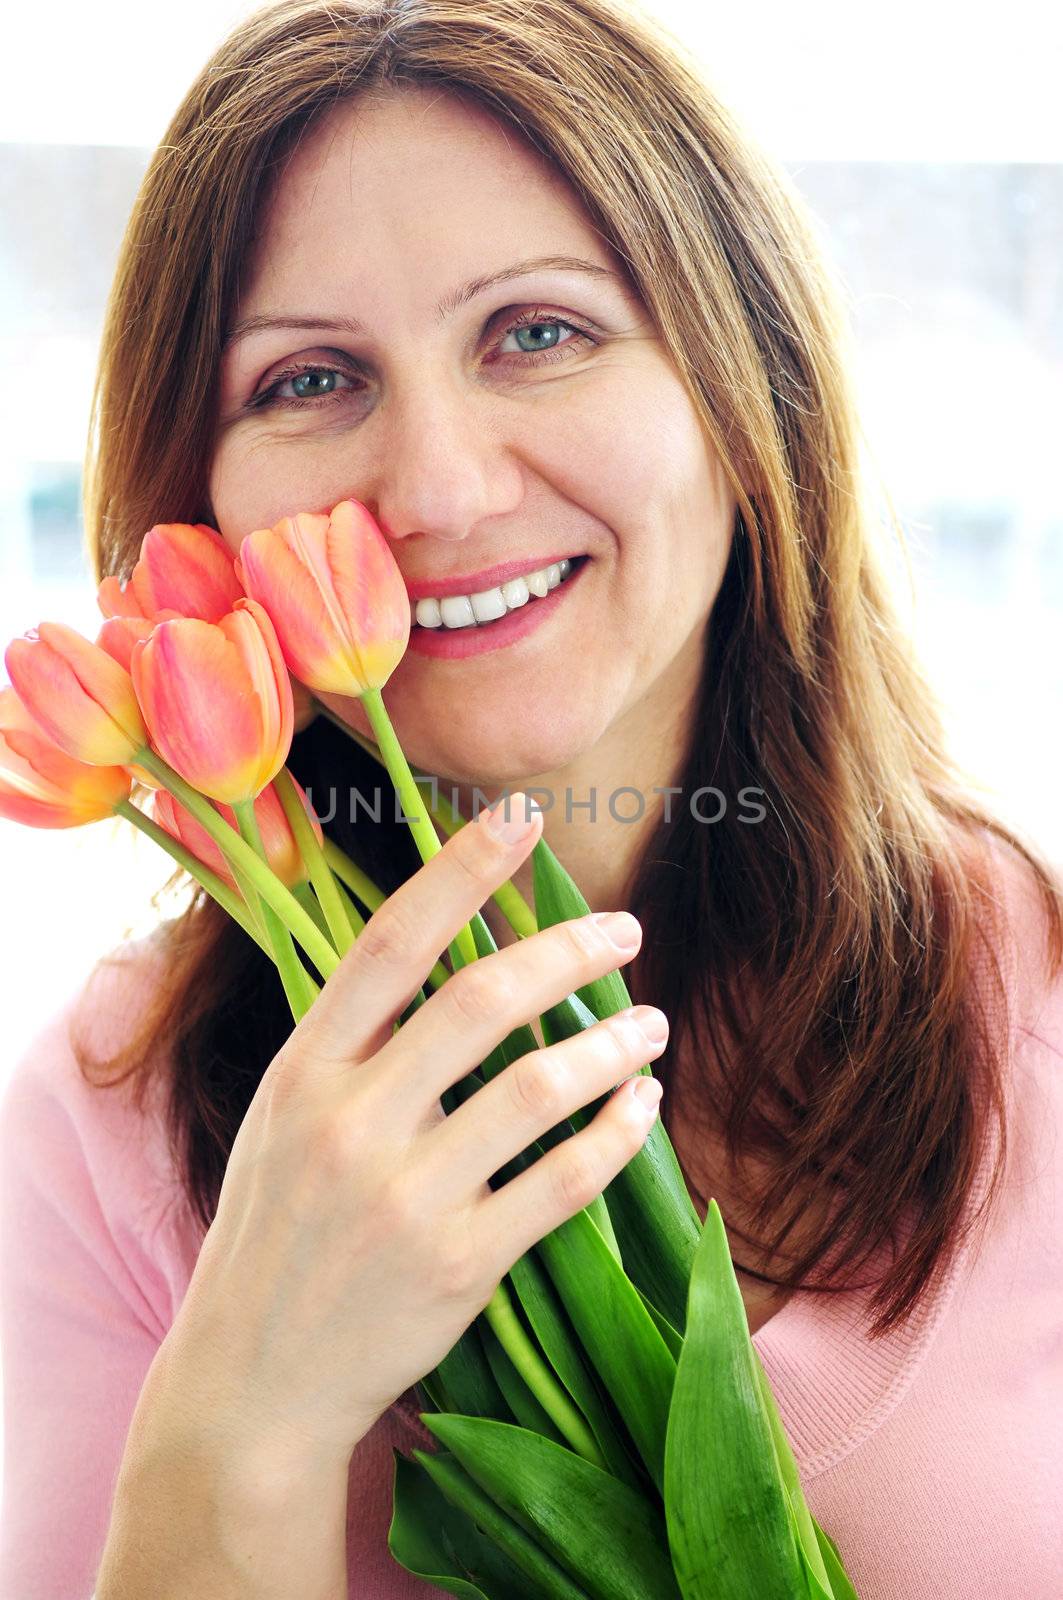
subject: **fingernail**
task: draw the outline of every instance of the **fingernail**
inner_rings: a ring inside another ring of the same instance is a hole
[[[536,819],[541,813],[541,808],[521,791],[504,797],[483,814],[484,825],[494,838],[507,845],[515,845],[528,836],[534,828]]]
[[[634,1081],[633,1094],[646,1110],[650,1111],[657,1107],[663,1095],[663,1087],[660,1082],[648,1075],[641,1074]]]
[[[669,1027],[665,1014],[655,1007],[647,1005],[640,1005],[627,1010],[620,1015],[635,1023],[648,1043],[655,1046],[663,1044],[668,1039]]]
[[[592,920],[618,950],[627,952],[636,949],[641,939],[641,927],[636,918],[627,912],[599,912],[590,914]]]

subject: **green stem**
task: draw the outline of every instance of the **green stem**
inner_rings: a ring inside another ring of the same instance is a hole
[[[335,875],[348,886],[361,903],[372,913],[382,905],[386,896],[361,868],[348,857],[333,840],[326,835],[323,848],[326,859]]]
[[[340,959],[335,950],[291,894],[236,830],[232,829],[209,801],[182,778],[165,760],[146,745],[134,758],[134,763],[142,766],[160,781],[202,825],[229,861],[235,876],[237,867],[245,874],[265,903],[270,905],[299,942],[325,979],[337,968]]]
[[[315,923],[323,935],[328,936],[328,930],[323,913],[311,886],[308,881],[304,880],[291,886],[291,891],[294,897]]]
[[[361,933],[365,926],[365,921],[354,901],[341,880],[336,874],[337,890],[343,903],[346,914],[354,933],[355,939]]]
[[[115,811],[157,844],[193,877],[263,950],[270,953],[262,931],[253,925],[247,909],[238,895],[215,873],[156,822],[128,800],[123,800],[115,807]]]
[[[578,1455],[607,1471],[608,1466],[585,1419],[529,1337],[514,1308],[507,1284],[505,1279],[496,1288],[483,1313],[521,1377]]]
[[[533,909],[510,880],[496,889],[491,896],[518,937],[527,937],[539,931]],[[467,820],[438,792],[438,785],[434,785],[428,780],[415,780],[432,816],[450,836],[467,824]]]
[[[355,936],[334,878],[305,807],[287,768],[283,766],[273,781],[273,787],[280,801],[326,920],[333,943],[341,956],[351,947]]]
[[[442,849],[425,804],[397,738],[378,689],[369,689],[360,698],[380,748],[382,758],[400,799],[403,813],[409,825],[422,860],[426,864]],[[451,948],[455,967],[473,962],[478,958],[471,927],[466,923],[459,931]]]
[[[324,853],[332,870],[341,882],[348,885],[370,912],[375,911],[385,900],[385,895],[349,857],[326,835],[324,843]],[[437,961],[427,979],[437,990],[451,976],[441,962]],[[352,915],[357,915],[352,907]]]
[[[299,1020],[309,1009],[314,1000],[304,981],[305,973],[296,951],[290,931],[273,908],[263,899],[262,912],[274,959],[295,1020]],[[241,837],[268,869],[268,859],[261,837],[252,799],[234,803],[233,809],[239,825]]]
[[[265,922],[261,897],[247,875],[239,865],[230,861],[229,866],[249,914],[257,929],[264,949],[272,956],[272,948]]]
[[[527,937],[539,930],[534,912],[525,899],[510,881],[499,887],[491,896],[518,937]],[[425,779],[416,779],[419,792],[425,797],[429,815],[450,835],[467,822],[439,792],[438,786]],[[379,763],[384,765],[380,748],[358,732],[321,701],[316,701],[320,713]]]

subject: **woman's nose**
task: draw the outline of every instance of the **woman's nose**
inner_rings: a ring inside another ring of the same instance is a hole
[[[523,484],[520,462],[481,403],[457,386],[426,386],[394,403],[375,441],[380,449],[370,477],[371,499],[362,494],[390,539],[408,538],[412,535],[455,541],[473,536],[485,520],[514,512],[521,503]]]

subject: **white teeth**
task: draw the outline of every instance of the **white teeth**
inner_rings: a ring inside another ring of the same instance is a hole
[[[485,591],[475,593],[470,597],[475,619],[479,623],[497,619],[505,615],[508,608],[501,589],[496,587]]]
[[[439,601],[434,598],[428,598],[417,601],[415,609],[415,617],[416,623],[422,626],[434,628],[440,626],[442,622]]]
[[[470,598],[466,596],[453,596],[444,598],[439,602],[442,624],[449,628],[458,628],[475,624],[476,620]]]
[[[572,571],[572,559],[565,558],[541,569],[506,582],[499,586],[470,595],[420,599],[415,603],[411,620],[420,626],[430,628],[440,627],[455,628],[466,627],[499,619],[509,611],[526,604],[531,596],[543,598]]]

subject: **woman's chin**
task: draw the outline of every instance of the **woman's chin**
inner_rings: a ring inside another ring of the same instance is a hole
[[[525,700],[517,717],[507,705],[494,708],[478,699],[474,706],[450,707],[442,717],[434,707],[430,712],[418,698],[403,696],[396,681],[391,692],[383,692],[398,739],[411,766],[419,772],[438,776],[458,785],[478,785],[486,790],[515,789],[545,775],[560,773],[590,748],[603,731],[598,726],[585,726],[586,704],[579,713],[573,701],[551,696],[549,705],[536,706]],[[325,692],[317,697],[339,718],[363,738],[376,743],[365,712],[359,700]]]

